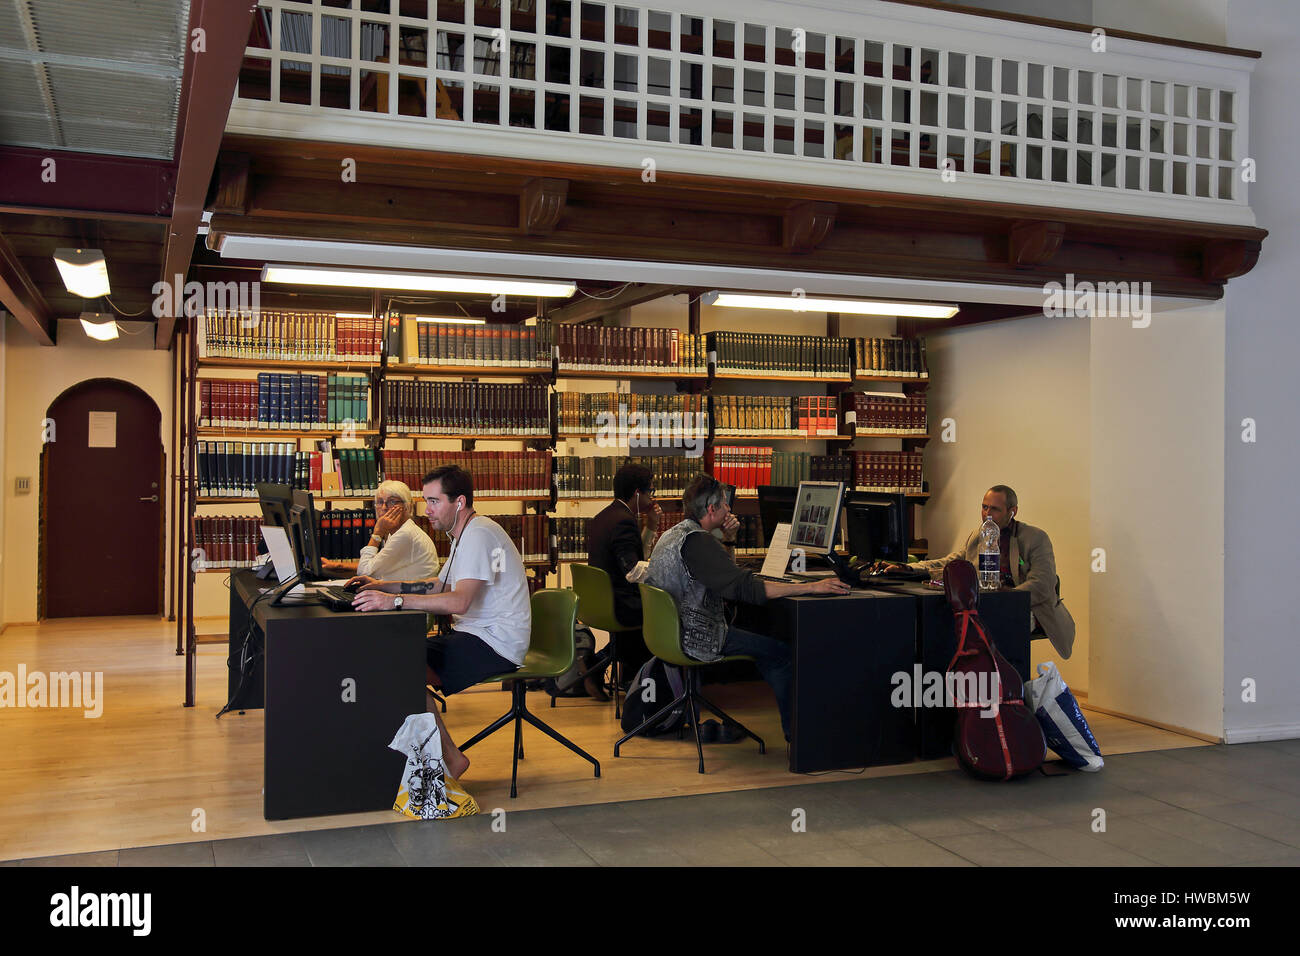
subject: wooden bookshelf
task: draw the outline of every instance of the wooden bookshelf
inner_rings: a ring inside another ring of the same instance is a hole
[[[470,440],[531,442],[536,441],[549,441],[551,437],[550,433],[527,435],[479,432],[458,434],[402,432],[389,430],[385,438],[420,440]]]
[[[721,372],[715,372],[712,377],[714,380],[725,381],[785,382],[806,383],[810,385],[843,384],[852,384],[853,378],[846,376],[840,377],[813,378],[801,376],[792,376]]]
[[[912,377],[884,374],[865,374],[859,373],[854,376],[853,380],[855,384],[859,382],[876,383],[892,383],[908,385],[927,385],[929,381],[929,376]]]
[[[904,434],[889,432],[867,432],[857,432],[850,436],[846,436],[848,440],[859,438],[888,439],[898,439],[906,441],[923,442],[928,441],[932,436],[926,433],[918,434],[914,434],[908,433]]]
[[[650,371],[643,368],[635,368],[616,371],[577,370],[560,369],[556,374],[556,379],[609,379],[613,380],[636,379],[690,381],[705,381],[709,377],[707,372]]]
[[[341,428],[314,430],[262,429],[250,427],[236,427],[201,426],[197,429],[196,437],[200,439],[211,438],[247,438],[274,440],[279,439],[330,439],[343,434],[345,430]],[[356,429],[350,433],[359,436],[373,436],[378,434],[378,429]]]
[[[206,357],[198,359],[198,369],[221,369],[307,371],[363,372],[367,373],[380,367],[378,357],[371,361],[359,362],[292,360],[263,358]]]
[[[713,444],[736,442],[791,441],[813,442],[818,441],[849,441],[855,436],[838,434],[832,435],[814,435],[746,434],[742,435],[714,435]]]
[[[411,375],[477,377],[545,377],[551,374],[551,367],[512,367],[484,365],[480,366],[451,366],[399,363],[388,363],[385,371],[390,374]]]

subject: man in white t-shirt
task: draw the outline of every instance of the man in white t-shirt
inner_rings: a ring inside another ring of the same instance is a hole
[[[414,505],[412,493],[404,481],[386,480],[378,486],[375,496],[376,522],[371,536],[358,561],[323,561],[323,570],[330,575],[365,575],[382,580],[422,580],[434,577],[439,571],[439,558],[433,541],[413,519]]]
[[[378,581],[365,575],[352,579],[364,586],[352,604],[360,611],[412,608],[452,617],[452,628],[427,639],[428,682],[450,695],[493,676],[518,670],[528,652],[531,630],[531,604],[523,562],[512,541],[498,524],[474,511],[472,477],[455,465],[437,468],[425,475],[423,489],[430,526],[449,533],[454,543],[438,579],[428,581]],[[458,778],[470,763],[453,743],[436,707],[430,707],[440,725],[444,762],[450,775]]]

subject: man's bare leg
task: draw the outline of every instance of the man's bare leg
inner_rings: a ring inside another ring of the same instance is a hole
[[[432,695],[428,695],[427,700],[428,711],[434,714],[439,729],[442,745],[443,763],[451,777],[459,779],[468,770],[470,763],[469,759],[456,747],[445,726],[438,706]],[[441,682],[435,672],[430,668],[426,667],[429,686],[439,687]]]

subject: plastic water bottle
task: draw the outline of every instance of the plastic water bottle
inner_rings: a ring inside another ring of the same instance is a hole
[[[980,530],[980,542],[978,572],[980,590],[993,591],[1000,587],[1000,542],[1001,530],[992,517],[987,517]]]

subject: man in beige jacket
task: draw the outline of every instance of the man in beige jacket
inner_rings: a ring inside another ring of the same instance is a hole
[[[1030,591],[1032,617],[1063,658],[1070,658],[1075,635],[1075,622],[1058,595],[1058,581],[1053,549],[1048,535],[1042,530],[1016,520],[1018,501],[1014,490],[1005,485],[995,485],[986,492],[982,502],[981,521],[991,516],[1001,530],[1000,555],[1003,581],[1009,576],[1015,583],[1015,589]],[[909,566],[928,570],[937,578],[946,564],[957,559],[965,559],[978,567],[980,532],[978,526],[969,536],[962,548],[941,558],[913,563]]]

